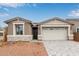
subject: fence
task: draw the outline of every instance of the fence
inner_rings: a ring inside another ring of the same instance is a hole
[[[74,39],[75,41],[79,41],[79,32],[75,32],[74,35]]]

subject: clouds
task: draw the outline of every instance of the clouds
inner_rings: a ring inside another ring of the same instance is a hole
[[[10,7],[14,8],[21,7],[25,5],[24,3],[0,3],[0,6],[5,7]]]
[[[34,3],[33,6],[36,7],[37,7],[37,4]]]
[[[9,14],[10,8],[16,8],[24,6],[26,4],[20,3],[22,4],[18,3],[0,3],[0,16],[2,17],[11,16]],[[3,12],[2,13],[2,11],[3,11]]]
[[[31,7],[37,7],[37,4],[34,3],[30,4],[32,3],[27,3],[26,6]]]
[[[8,16],[9,16],[9,15],[11,11],[11,9],[15,9],[15,10],[19,7],[24,7],[24,6],[32,8],[30,7],[37,7],[37,4],[33,3],[0,3],[0,15],[1,17]],[[12,12],[13,12],[13,11],[12,10]]]
[[[69,14],[68,16],[75,17],[79,17],[79,9],[75,9],[77,10],[72,10]]]
[[[25,6],[30,7],[37,7],[37,4],[33,3],[26,3],[28,4],[24,3],[0,3],[0,9],[4,9],[5,11],[9,11],[9,8],[13,8],[16,9],[16,8]]]
[[[0,13],[0,16],[3,16],[1,17],[5,16],[5,17],[10,15],[7,13]]]
[[[37,7],[37,4],[35,3],[27,3],[26,6],[29,7]]]
[[[1,11],[0,9],[0,17],[5,17],[9,16],[8,10],[9,11],[7,8],[3,8],[4,11]]]
[[[0,7],[9,7],[13,8],[22,7],[26,5],[26,6],[31,7],[36,7],[38,5],[34,3],[26,3],[28,4],[24,3],[0,3]]]
[[[9,11],[9,9],[7,8],[2,8],[6,11]]]
[[[21,7],[25,5],[24,3],[0,3],[0,10],[4,10],[8,12],[10,8],[16,8]]]

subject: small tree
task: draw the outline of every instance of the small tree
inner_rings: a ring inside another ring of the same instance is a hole
[[[8,27],[4,28],[4,40],[2,41],[7,42],[7,28]]]

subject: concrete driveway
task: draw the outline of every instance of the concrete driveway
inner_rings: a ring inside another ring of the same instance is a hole
[[[53,56],[79,56],[79,42],[71,41],[43,41],[45,46],[48,53],[48,55]]]

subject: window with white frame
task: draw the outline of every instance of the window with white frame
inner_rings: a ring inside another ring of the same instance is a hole
[[[23,24],[15,24],[15,31],[16,33],[14,34],[19,35],[23,35]]]

